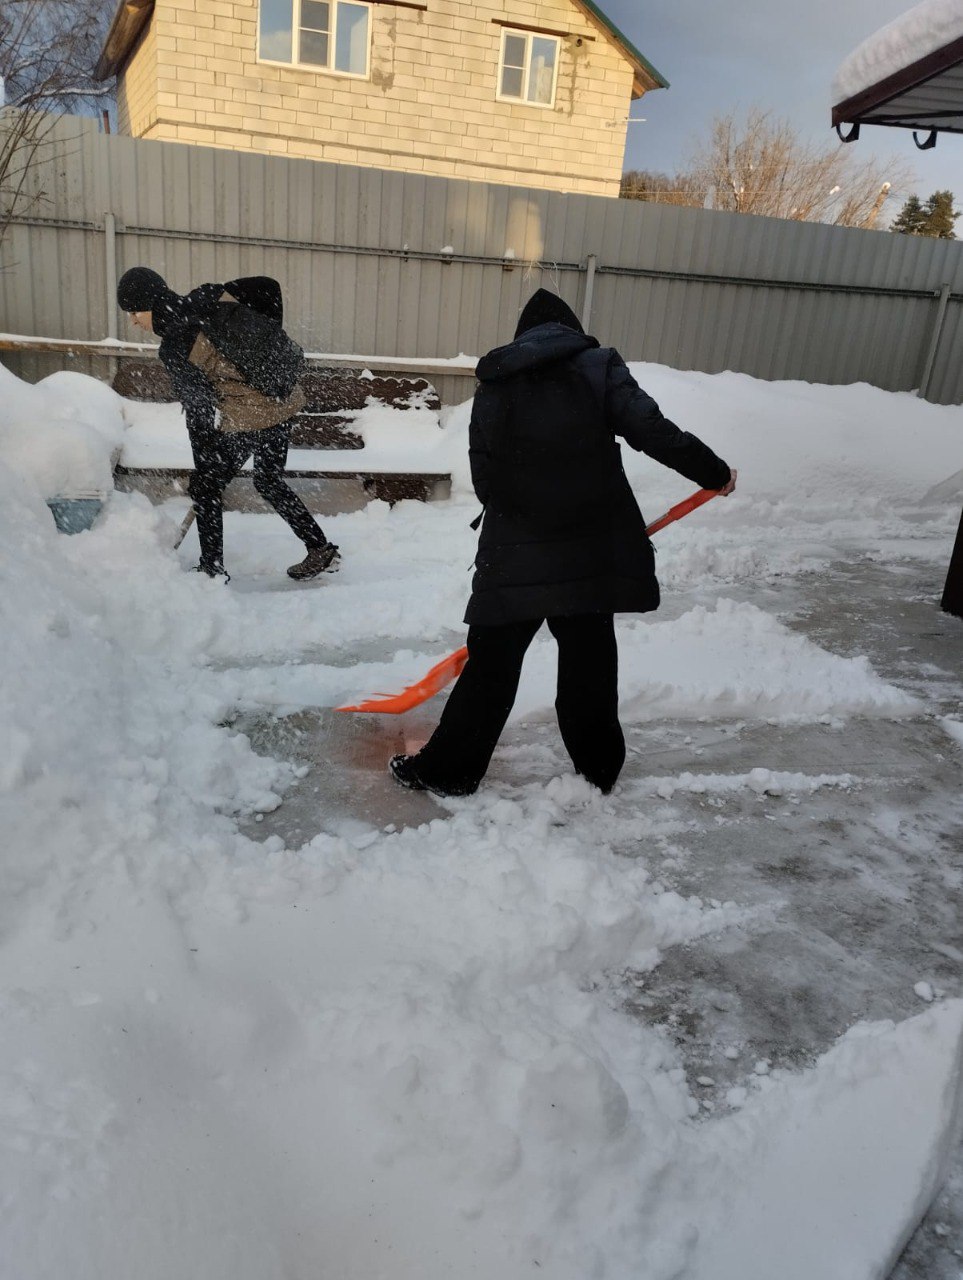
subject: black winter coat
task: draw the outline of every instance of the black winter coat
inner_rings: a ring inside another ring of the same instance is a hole
[[[512,343],[492,351],[479,362],[470,429],[470,459],[474,488],[485,509],[476,559],[472,593],[465,616],[467,624],[496,625],[531,619],[589,613],[646,612],[658,608],[659,598],[652,547],[638,506],[623,469],[616,436],[704,488],[721,488],[730,478],[730,468],[696,437],[677,428],[637,384],[616,350],[600,348],[596,339],[552,321],[527,330]]]
[[[213,283],[200,285],[184,297],[169,291],[163,306],[154,310],[154,327],[161,339],[158,355],[169,376],[175,396],[182,403],[192,444],[204,444],[216,439],[215,420],[218,398],[213,384],[202,370],[190,362],[189,357],[203,323],[212,324],[222,304],[220,300],[225,292],[241,303],[279,322],[284,318],[280,284],[269,277],[249,277],[221,284]]]
[[[155,307],[154,327],[161,337],[158,355],[169,376],[175,396],[182,404],[192,445],[215,438],[215,415],[218,403],[214,386],[200,368],[190,362],[189,357],[201,328],[201,323],[214,314],[224,291],[222,284],[208,284],[199,287],[183,297],[174,294],[166,310],[159,315]]]

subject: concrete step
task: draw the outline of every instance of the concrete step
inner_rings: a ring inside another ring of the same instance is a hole
[[[451,491],[451,475],[443,472],[392,471],[378,472],[325,467],[321,465],[318,469],[298,469],[285,471],[285,480],[314,514],[331,515],[362,509],[369,501],[378,500],[393,504],[402,500],[433,501],[448,499]],[[114,486],[118,491],[143,493],[155,504],[186,494],[193,470],[185,468],[166,468],[128,467],[119,464],[114,471]],[[242,472],[224,491],[224,510],[266,512],[272,510],[255,491],[251,474]]]

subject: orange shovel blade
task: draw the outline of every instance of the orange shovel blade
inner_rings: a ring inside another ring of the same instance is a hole
[[[462,647],[433,666],[423,679],[407,687],[398,695],[377,695],[358,704],[341,706],[334,709],[340,712],[369,712],[399,714],[427,701],[459,676],[468,658],[467,647]],[[646,527],[646,534],[650,536],[667,525],[681,518],[716,496],[719,490],[701,489],[674,506],[670,510]]]
[[[377,695],[358,704],[341,706],[334,709],[340,712],[369,712],[399,714],[427,701],[459,676],[468,659],[467,647],[463,646],[440,661],[420,680],[406,688],[398,695]]]

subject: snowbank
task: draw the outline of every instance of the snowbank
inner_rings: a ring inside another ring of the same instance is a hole
[[[34,386],[21,381],[0,364],[0,457],[5,465],[34,483],[44,498],[94,496],[105,496],[113,490],[111,456],[120,449],[124,433],[123,401],[108,386],[84,375],[68,372],[55,373]]]
[[[832,91],[833,106],[842,103],[963,36],[963,0],[925,0],[876,32],[856,48],[839,67],[833,80]]]

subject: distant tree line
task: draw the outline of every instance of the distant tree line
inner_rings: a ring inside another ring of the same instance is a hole
[[[675,175],[639,170],[624,173],[620,193],[623,197],[676,205],[747,213],[785,219],[866,228],[875,228],[894,188],[903,189],[912,182],[912,171],[902,162],[883,164],[871,156],[862,160],[853,149],[837,143],[824,148],[807,143],[789,123],[774,118],[768,111],[753,107],[742,121],[733,113],[715,119],[708,139],[700,145],[685,168]]]

